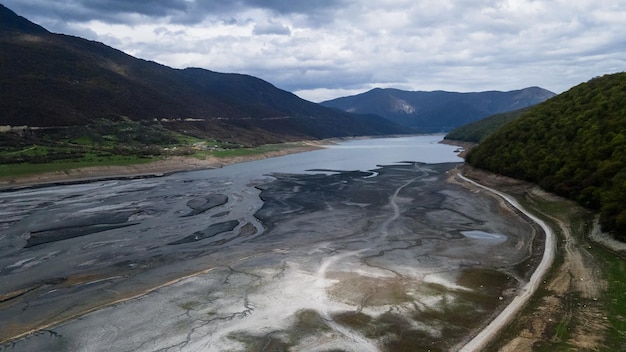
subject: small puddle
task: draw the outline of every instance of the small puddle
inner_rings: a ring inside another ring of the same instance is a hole
[[[506,241],[507,237],[505,235],[497,233],[490,233],[478,230],[472,230],[468,231],[461,231],[461,233],[467,238],[480,240],[484,240],[496,243],[500,243]]]

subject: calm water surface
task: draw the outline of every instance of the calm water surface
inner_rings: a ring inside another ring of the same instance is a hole
[[[389,165],[408,161],[430,163],[462,162],[455,151],[457,147],[439,143],[443,139],[443,135],[423,135],[407,137],[368,139],[347,141],[328,146],[324,149],[303,153],[289,155],[281,157],[255,161],[228,166],[219,171],[211,170],[212,174],[219,175],[223,174],[231,176],[235,175],[253,177],[263,174],[278,172],[279,173],[302,173],[308,170],[337,170],[346,171],[359,170],[363,171],[374,170],[380,165]],[[188,176],[196,177],[196,173],[191,172]]]

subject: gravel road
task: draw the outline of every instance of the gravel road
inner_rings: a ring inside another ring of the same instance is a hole
[[[471,340],[458,350],[463,352],[478,351],[483,349],[515,316],[524,306],[536,290],[544,276],[551,266],[554,260],[555,244],[554,234],[551,228],[543,221],[531,214],[525,209],[512,197],[496,190],[485,186],[458,174],[461,179],[474,185],[497,195],[523,213],[539,225],[544,230],[546,238],[544,254],[542,260],[526,285],[519,291],[519,295],[493,320]]]

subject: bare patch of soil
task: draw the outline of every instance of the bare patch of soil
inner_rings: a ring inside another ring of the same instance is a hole
[[[597,301],[602,292],[607,289],[607,284],[603,279],[598,265],[592,256],[576,238],[573,234],[572,224],[561,218],[544,214],[558,224],[561,234],[562,248],[565,252],[563,261],[552,280],[548,283],[547,288],[553,294],[545,298],[553,298],[551,306],[557,310],[556,321],[562,322],[566,320],[572,321],[570,334],[567,340],[567,344],[586,350],[599,350],[603,348],[602,342],[608,327],[607,323],[603,318],[602,307]],[[554,196],[534,188],[530,194],[535,197],[541,197],[548,199]],[[542,332],[546,334],[545,327]]]
[[[503,352],[532,351],[541,346],[549,346],[553,344],[564,345],[577,350],[597,351],[605,349],[603,343],[608,327],[603,306],[598,299],[608,286],[602,278],[599,265],[584,244],[580,243],[574,233],[583,233],[585,229],[572,227],[579,226],[570,221],[578,210],[575,204],[543,191],[536,186],[517,180],[464,166],[464,173],[469,177],[477,180],[481,183],[513,195],[539,202],[552,202],[564,205],[558,214],[541,214],[557,225],[560,236],[557,251],[562,259],[545,282],[545,294],[535,299],[532,309],[526,309],[512,324],[518,327],[518,332],[512,336],[508,335],[489,349]]]

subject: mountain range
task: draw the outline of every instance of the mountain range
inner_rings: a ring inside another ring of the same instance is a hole
[[[445,132],[466,124],[494,114],[520,109],[540,103],[554,96],[554,93],[539,87],[531,87],[523,89],[505,92],[495,91],[464,93],[441,91],[407,91],[389,88],[385,89],[377,88],[361,94],[324,101],[322,105],[339,109],[349,112],[375,114],[382,116],[400,125],[415,129],[422,133],[430,133]]]
[[[320,138],[362,135],[382,135],[408,133],[412,131],[379,116],[353,114],[329,108],[304,100],[261,79],[247,75],[215,72],[197,68],[175,69],[157,63],[136,58],[101,43],[63,34],[54,34],[0,5],[0,112],[0,125],[50,127],[84,125],[96,119],[147,121],[157,121],[167,128],[180,131],[194,130],[217,139],[225,138],[248,144],[256,144],[308,138]]]

